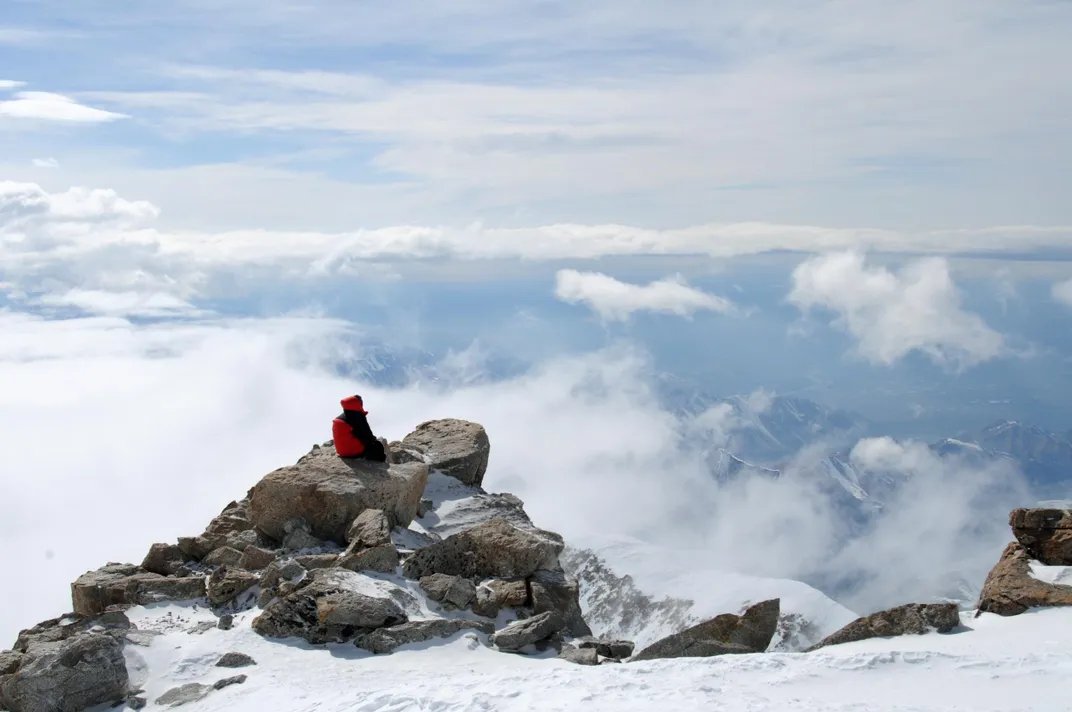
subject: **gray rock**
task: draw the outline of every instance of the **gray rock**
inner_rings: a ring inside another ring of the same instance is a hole
[[[172,707],[176,707],[203,699],[213,690],[213,686],[197,683],[189,683],[178,687],[170,689],[157,698],[154,704]]]
[[[589,636],[583,639],[578,643],[578,647],[585,649],[594,649],[599,656],[618,660],[622,660],[630,657],[633,653],[636,645],[630,641],[608,640],[597,639]]]
[[[147,701],[144,696],[129,694],[126,699],[126,705],[131,709],[136,710],[140,710],[146,707]]]
[[[52,647],[56,644],[93,629],[100,630],[110,633],[125,633],[133,627],[124,613],[115,611],[104,613],[92,619],[73,613],[62,617],[43,621],[29,629],[21,630],[14,646],[14,652],[38,654],[42,649]]]
[[[312,643],[345,642],[370,629],[396,625],[408,621],[403,604],[412,601],[411,595],[396,585],[342,569],[326,569],[313,572],[312,581],[298,590],[270,604],[264,612],[253,621],[254,630],[267,637],[277,638],[300,637]]]
[[[190,628],[188,628],[186,632],[191,635],[201,635],[210,630],[216,629],[218,624],[210,621],[202,621],[195,624]]]
[[[217,690],[221,690],[227,687],[238,684],[243,684],[248,678],[244,673],[236,676],[226,678],[219,680],[213,684],[213,689]]]
[[[283,537],[282,547],[285,551],[292,552],[313,549],[317,549],[323,546],[323,542],[305,530],[297,529]]]
[[[402,566],[406,577],[418,579],[431,574],[440,573],[476,579],[526,577],[538,570],[555,568],[557,564],[557,551],[553,542],[532,532],[516,528],[503,519],[496,518],[416,551]]]
[[[260,577],[256,574],[241,569],[222,566],[209,577],[207,588],[207,593],[210,604],[218,606],[232,602],[240,595],[259,583]]]
[[[245,533],[255,529],[250,517],[250,503],[248,499],[230,502],[220,514],[211,521],[204,533],[196,537],[180,537],[177,544],[183,552],[192,558],[199,561],[216,549],[225,546],[241,550],[245,548],[249,543],[259,541],[259,537]]]
[[[80,712],[88,707],[122,700],[126,693],[129,680],[121,643],[113,636],[95,633],[82,633],[56,644],[41,648],[39,652],[26,655],[18,670],[4,681],[2,697],[12,712]]]
[[[221,566],[234,567],[239,566],[243,558],[243,552],[227,546],[223,546],[214,550],[204,557],[203,563],[209,566]]]
[[[579,598],[579,586],[576,580],[560,571],[542,570],[534,572],[529,581],[534,612],[541,613],[548,611],[557,611],[566,622],[566,629],[569,634],[576,637],[589,636],[593,633],[585,621],[581,610]]]
[[[276,560],[261,572],[259,582],[261,589],[258,604],[263,608],[267,607],[270,602],[278,593],[280,585],[285,582],[293,582],[299,580],[306,575],[307,569],[292,559]]]
[[[557,633],[561,632],[565,627],[565,622],[557,612],[549,611],[526,619],[515,621],[493,635],[491,642],[501,650],[512,652],[519,651],[529,645],[548,640]]]
[[[232,614],[226,614],[219,617],[217,624],[217,628],[225,631],[233,629],[234,617]]]
[[[256,546],[250,546],[243,551],[242,557],[238,564],[239,567],[249,571],[261,571],[270,565],[276,558],[275,552]]]
[[[491,621],[455,620],[438,619],[434,620],[415,621],[376,630],[355,639],[355,644],[359,647],[377,654],[388,653],[403,645],[435,639],[449,637],[464,630],[476,630],[489,635],[494,631],[494,625]]]
[[[428,476],[428,466],[418,463],[389,465],[361,460],[339,458],[333,449],[323,448],[302,458],[296,465],[279,469],[267,475],[253,487],[250,502],[250,520],[265,534],[280,540],[285,536],[284,523],[294,517],[301,516],[310,523],[313,536],[345,546],[347,531],[356,518],[367,509],[382,509],[394,525],[408,525],[413,519]]]
[[[261,546],[264,542],[255,530],[248,530],[237,532],[227,535],[225,539],[225,546],[231,548],[244,552],[247,548]]]
[[[0,675],[9,675],[16,672],[24,656],[23,653],[16,651],[2,651],[0,654]]]
[[[356,548],[369,548],[391,543],[391,526],[387,516],[382,509],[370,509],[363,512],[354,520],[347,533],[347,540],[351,549]]]
[[[481,425],[463,420],[446,419],[424,422],[402,440],[402,448],[420,453],[433,470],[438,470],[470,486],[480,487],[489,461],[490,444],[486,431]]]
[[[908,604],[860,618],[854,621],[810,648],[806,652],[825,647],[878,637],[888,637],[912,634],[922,634],[935,630],[941,633],[947,633],[961,624],[956,603],[942,603],[940,604]]]
[[[579,648],[567,643],[562,648],[558,656],[559,658],[575,664],[593,666],[599,664],[599,656],[597,652],[594,648]]]
[[[495,618],[503,608],[528,606],[530,602],[530,597],[528,583],[524,578],[507,580],[495,579],[483,582],[477,589],[476,598],[472,606],[473,613],[491,618]]]
[[[293,557],[295,561],[307,570],[311,571],[321,569],[330,568],[336,565],[339,558],[337,554],[325,553],[320,554],[312,554]]]
[[[178,537],[178,545],[181,551],[192,560],[199,561],[213,551],[216,547],[213,541],[201,536],[195,537]]]
[[[1010,513],[1010,525],[1017,540],[1027,551],[1032,558],[1046,565],[1061,566],[1072,566],[1072,511],[1059,509],[1016,509]]]
[[[216,664],[217,667],[232,668],[239,668],[251,666],[256,664],[255,660],[248,655],[238,652],[230,652],[223,655]]]
[[[431,600],[449,605],[459,609],[465,609],[476,597],[476,588],[472,581],[462,577],[443,574],[434,574],[420,578],[419,585]]]
[[[203,577],[170,578],[147,572],[134,565],[111,563],[100,569],[82,575],[72,585],[72,599],[75,612],[81,615],[92,617],[103,613],[110,605],[138,605],[166,601],[191,600],[205,596],[205,582]]]
[[[634,662],[646,660],[685,657],[708,657],[726,654],[743,654],[764,652],[770,644],[777,626],[780,609],[779,598],[754,604],[741,615],[723,614],[679,633],[667,637],[644,649],[633,658]]]
[[[984,583],[977,606],[979,612],[989,612],[1004,616],[1018,615],[1032,608],[1072,606],[1072,586],[1048,583],[1034,578],[1031,571],[1032,556],[1019,542],[1013,542],[1006,547],[999,561],[991,571]]]
[[[176,574],[187,563],[192,560],[180,547],[174,544],[157,543],[152,545],[141,565],[142,569],[151,573],[167,576]]]
[[[388,542],[387,544],[347,552],[339,556],[335,566],[353,571],[369,570],[384,573],[392,573],[396,571],[400,561],[398,551],[392,543]]]

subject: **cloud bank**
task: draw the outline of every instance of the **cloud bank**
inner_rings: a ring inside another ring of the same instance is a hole
[[[629,284],[599,272],[582,272],[568,269],[559,271],[556,275],[555,298],[570,304],[585,304],[603,319],[609,321],[625,321],[633,314],[640,311],[660,312],[689,318],[698,311],[711,311],[726,314],[736,313],[736,308],[730,300],[690,287],[682,275],[671,276],[645,285]]]

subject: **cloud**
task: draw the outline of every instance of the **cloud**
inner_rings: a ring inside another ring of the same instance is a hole
[[[684,277],[677,275],[643,285],[636,285],[623,282],[604,274],[595,272],[582,272],[567,269],[559,271],[556,276],[555,297],[562,301],[573,304],[583,303],[606,320],[627,320],[634,312],[647,311],[671,314],[688,318],[698,311],[712,311],[727,314],[737,311],[729,300],[690,287]]]
[[[0,80],[0,91],[7,91],[19,88],[25,86],[25,82],[10,80]]]
[[[1052,288],[1052,295],[1055,300],[1067,306],[1072,307],[1072,279],[1054,284]]]
[[[109,122],[129,117],[124,114],[111,112],[83,105],[68,97],[58,94],[46,92],[32,92],[24,91],[15,93],[13,100],[0,101],[0,117],[78,123],[98,123]]]
[[[46,158],[34,158],[31,162],[34,167],[41,168],[58,168],[60,164],[57,159],[50,157]]]
[[[186,301],[174,295],[160,292],[114,292],[99,290],[72,289],[62,293],[44,295],[37,300],[38,304],[50,307],[74,307],[85,312],[99,315],[156,317],[171,316],[193,316],[199,311]]]
[[[910,262],[895,274],[886,268],[868,266],[860,252],[843,252],[819,256],[803,262],[792,272],[793,287],[787,299],[805,313],[822,307],[837,314],[834,324],[857,339],[857,353],[873,363],[889,365],[918,350],[939,364],[965,368],[995,358],[1005,353],[1004,339],[978,316],[963,309],[945,258],[926,258]]]

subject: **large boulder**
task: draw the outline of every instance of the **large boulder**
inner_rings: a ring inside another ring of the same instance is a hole
[[[1,697],[12,712],[79,712],[93,706],[123,700],[127,692],[129,679],[121,644],[112,636],[95,633],[83,633],[51,646],[47,646],[25,656],[19,668],[4,683]]]
[[[566,622],[566,630],[573,636],[578,637],[589,636],[593,633],[583,618],[579,600],[579,586],[577,580],[560,571],[548,570],[535,571],[529,580],[529,584],[534,612],[538,614],[548,611],[557,611]]]
[[[557,569],[558,547],[554,541],[535,532],[518,529],[503,519],[496,518],[418,550],[403,564],[403,571],[407,577],[418,579],[436,572],[473,579],[527,577],[539,569]]]
[[[989,612],[1004,616],[1017,615],[1035,607],[1072,606],[1072,586],[1053,584],[1038,580],[1032,576],[1031,565],[1033,558],[1021,543],[1013,542],[1007,546],[996,566],[990,572],[984,584],[977,606],[979,612]]]
[[[207,587],[207,594],[209,601],[212,605],[219,606],[231,603],[240,595],[246,592],[259,583],[260,577],[256,574],[238,568],[222,566],[209,577]]]
[[[479,621],[459,619],[432,619],[434,620],[411,621],[400,625],[382,628],[360,636],[354,640],[356,646],[377,654],[388,653],[403,645],[448,637],[465,630],[475,630],[485,634],[491,634],[495,629],[491,621]]]
[[[444,419],[424,422],[402,440],[400,447],[421,453],[430,467],[456,479],[469,486],[480,487],[488,465],[490,443],[486,432],[482,425],[462,420]]]
[[[357,517],[368,509],[382,509],[394,525],[407,526],[415,516],[428,476],[428,466],[422,463],[409,463],[396,465],[338,458],[333,448],[321,448],[305,456],[296,465],[282,468],[267,475],[252,488],[250,500],[250,519],[260,531],[277,540],[282,540],[289,533],[284,529],[288,521],[299,516],[308,522],[315,537],[345,546],[349,528]]]
[[[566,621],[555,611],[549,611],[528,618],[512,622],[504,628],[493,635],[491,641],[499,649],[508,652],[518,652],[530,645],[546,641],[556,634],[564,630]]]
[[[1031,557],[1045,565],[1066,566],[1072,565],[1072,511],[1059,509],[1016,509],[1010,513],[1010,524],[1016,539],[1027,551]]]
[[[177,544],[156,543],[151,546],[150,550],[141,564],[141,568],[148,572],[166,576],[176,574],[184,568],[186,564],[192,560]]]
[[[41,622],[31,628],[20,631],[14,646],[14,651],[21,654],[37,654],[46,649],[50,649],[57,644],[94,629],[98,632],[104,632],[118,638],[125,638],[133,627],[126,614],[120,611],[110,611],[97,617],[89,618],[76,614],[71,614]]]
[[[958,608],[955,603],[940,603],[938,604],[907,604],[857,619],[810,648],[806,652],[832,645],[836,645],[879,637],[889,637],[913,634],[920,635],[935,630],[940,633],[948,633],[960,624]]]
[[[766,651],[776,630],[780,611],[780,599],[773,599],[753,605],[740,615],[724,614],[663,639],[644,649],[633,658],[634,662],[647,660],[684,657],[708,657],[727,654],[760,653]]]
[[[128,564],[111,563],[97,570],[85,573],[72,584],[72,599],[75,612],[81,615],[91,617],[99,614],[112,605],[138,605],[166,601],[179,601],[197,599],[205,596],[205,579],[201,576],[171,578],[147,572],[139,567]]]
[[[312,643],[345,642],[374,629],[396,625],[407,622],[406,606],[416,604],[410,593],[396,585],[343,569],[324,569],[313,572],[311,582],[286,596],[275,601],[253,621],[253,628],[262,635],[274,638],[300,637]]]

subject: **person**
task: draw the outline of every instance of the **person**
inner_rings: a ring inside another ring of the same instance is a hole
[[[367,414],[361,395],[351,395],[342,400],[343,413],[333,420],[332,428],[335,448],[338,455],[343,458],[360,458],[378,462],[387,462],[387,455],[383,442],[374,435],[367,421]]]

